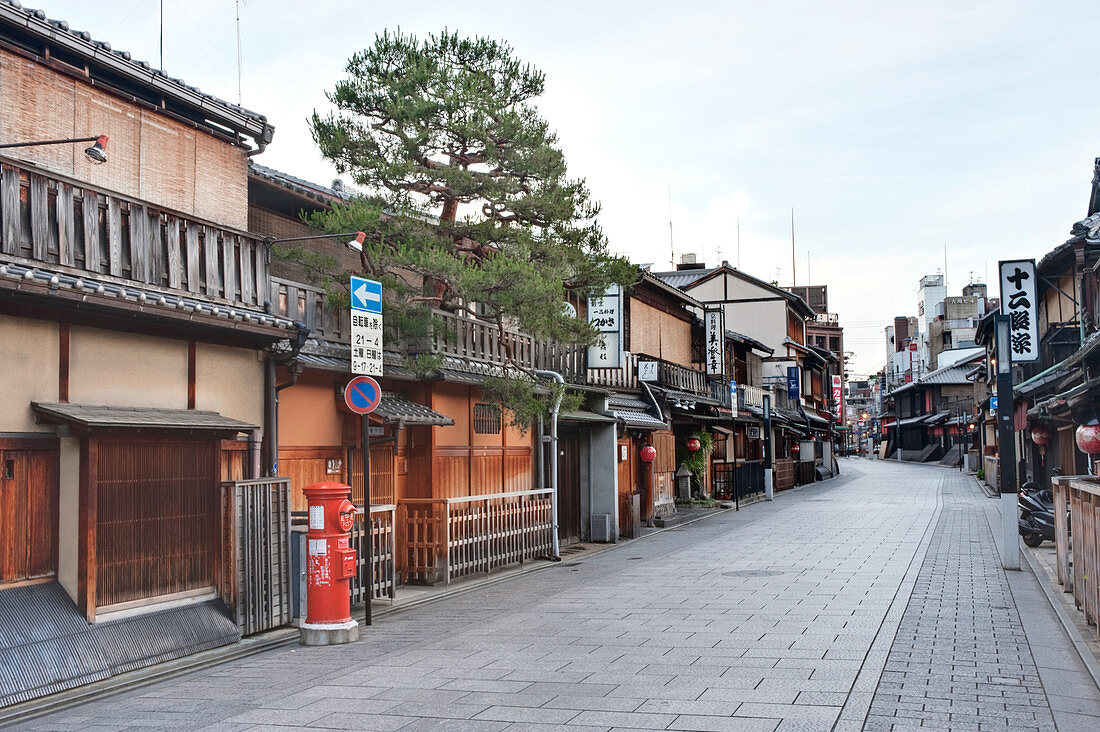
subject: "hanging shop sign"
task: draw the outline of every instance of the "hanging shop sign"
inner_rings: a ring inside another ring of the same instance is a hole
[[[787,377],[786,381],[788,401],[796,403],[800,401],[800,371],[798,366],[787,366]]]
[[[720,376],[724,374],[725,355],[724,350],[725,342],[723,320],[723,312],[720,308],[706,311],[704,315],[705,327],[705,346],[706,372],[708,376]]]
[[[1024,260],[999,261],[1000,282],[1001,313],[1009,317],[1011,354],[1013,363],[1022,363],[1039,361],[1039,355],[1036,268],[1034,258]]]
[[[622,345],[622,293],[619,285],[612,285],[602,296],[590,297],[587,304],[588,322],[599,334],[599,343],[589,347],[587,352],[588,368],[621,368],[623,360]]]

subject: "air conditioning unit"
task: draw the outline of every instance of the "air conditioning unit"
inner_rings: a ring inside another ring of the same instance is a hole
[[[591,541],[601,543],[608,543],[612,541],[611,532],[611,516],[608,514],[593,514],[591,517]]]

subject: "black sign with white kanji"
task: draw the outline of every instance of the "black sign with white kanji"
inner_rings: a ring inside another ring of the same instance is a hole
[[[1037,277],[1034,259],[1002,261],[999,263],[1001,308],[1001,312],[1009,317],[1011,354],[1013,363],[1035,362],[1040,359],[1038,343]]]

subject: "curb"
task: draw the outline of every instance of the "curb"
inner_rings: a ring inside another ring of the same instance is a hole
[[[1092,678],[1095,685],[1100,689],[1100,663],[1087,645],[1076,624],[1059,598],[1054,594],[1055,590],[1050,585],[1049,576],[1042,570],[1036,566],[1029,550],[1024,549],[1020,552],[1025,559],[1029,569],[1042,589],[1044,595],[1054,612],[1080,658]]]

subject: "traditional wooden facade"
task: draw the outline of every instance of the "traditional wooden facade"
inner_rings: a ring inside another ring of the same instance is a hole
[[[35,12],[4,4],[0,9],[0,143],[108,135],[107,162],[97,166],[83,151],[88,143],[8,148],[0,159],[0,372],[7,376],[0,398],[0,479],[3,483],[0,534],[0,592],[20,593],[44,583],[57,586],[74,602],[90,632],[79,636],[92,644],[94,623],[105,620],[182,617],[183,608],[224,601],[235,612],[249,602],[236,583],[237,526],[228,522],[226,485],[263,474],[261,448],[270,395],[265,374],[266,355],[274,344],[294,340],[295,324],[270,312],[267,246],[246,230],[247,155],[269,143],[273,130],[262,116],[202,94]],[[80,683],[72,668],[56,667],[51,689]],[[177,646],[167,639],[164,654],[193,652],[204,631]],[[46,639],[71,650],[78,640]],[[268,619],[277,626],[287,618],[277,611]],[[123,654],[144,652],[138,639]],[[215,645],[232,639],[219,627]],[[261,490],[279,492],[277,480]]]
[[[480,386],[489,376],[502,375],[509,358],[496,330],[469,317],[439,312],[440,327],[426,347],[444,358],[440,370],[420,375],[403,366],[401,343],[386,346],[383,404],[371,416],[371,496],[362,495],[361,422],[344,408],[342,391],[351,374],[347,313],[329,309],[323,291],[301,282],[305,274],[291,261],[275,257],[271,300],[277,313],[303,322],[312,334],[299,353],[285,354],[276,374],[278,389],[279,472],[291,478],[292,501],[297,510],[305,510],[300,488],[318,480],[337,479],[351,484],[355,502],[392,508],[397,577],[404,582],[441,582],[507,563],[548,555],[549,491],[539,460],[534,425],[522,430],[511,424],[510,413],[484,396]],[[318,210],[349,196],[342,190],[318,185],[260,166],[253,166],[249,185],[251,225],[273,239],[312,235],[302,223],[301,213]],[[588,535],[580,514],[588,473],[581,470],[581,454],[569,415],[562,415],[558,536],[564,545]],[[575,380],[580,350],[537,341],[521,333],[508,332],[520,368],[555,370]],[[307,246],[335,257],[354,272],[359,260],[337,241],[311,240]],[[514,530],[531,538],[530,544],[518,548],[492,538],[500,533],[485,522],[517,522]]]

